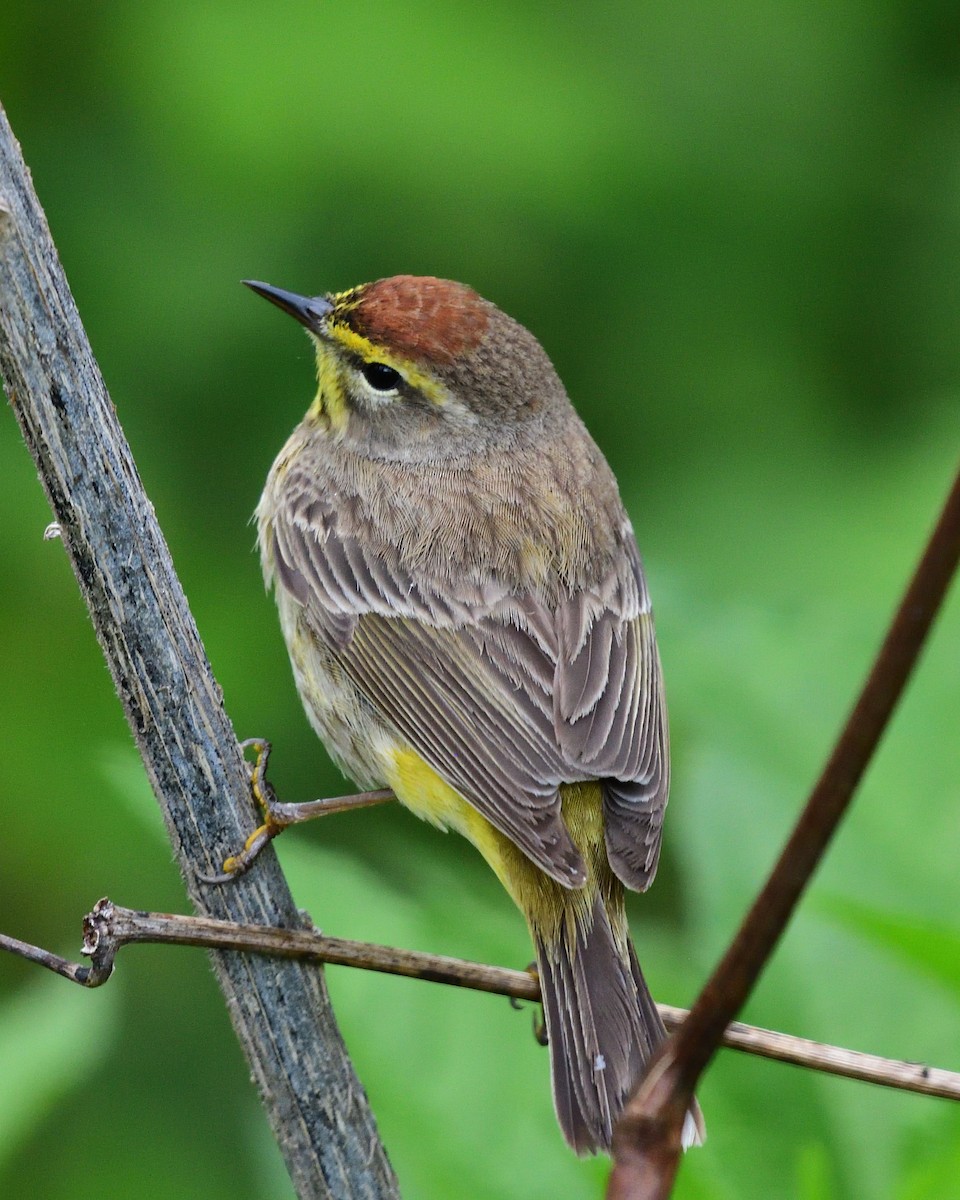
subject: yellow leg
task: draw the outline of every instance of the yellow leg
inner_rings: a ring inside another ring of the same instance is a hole
[[[256,758],[248,765],[252,795],[265,815],[265,821],[248,836],[241,851],[226,858],[220,874],[197,876],[204,883],[217,884],[229,882],[245,872],[268,843],[290,825],[349,809],[373,806],[394,799],[394,793],[388,790],[374,791],[297,803],[284,803],[277,800],[273,787],[265,777],[272,745],[264,739],[249,739],[240,744],[244,751],[253,750]]]

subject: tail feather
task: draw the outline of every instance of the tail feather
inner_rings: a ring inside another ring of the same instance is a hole
[[[587,919],[562,923],[558,938],[547,940],[534,933],[550,1050],[554,1098],[558,1119],[567,1140],[579,1155],[609,1149],[614,1125],[647,1060],[665,1036],[665,1030],[628,940],[615,934],[602,901],[598,895]]]

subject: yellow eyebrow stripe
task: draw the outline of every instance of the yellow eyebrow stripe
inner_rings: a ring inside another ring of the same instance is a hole
[[[437,407],[445,406],[450,398],[446,388],[432,376],[425,372],[408,359],[401,358],[378,346],[337,319],[335,312],[327,327],[329,338],[337,343],[350,353],[359,357],[365,362],[382,362],[400,372],[409,384]]]

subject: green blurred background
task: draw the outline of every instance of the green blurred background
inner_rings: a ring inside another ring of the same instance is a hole
[[[273,739],[272,779],[288,800],[344,790],[300,711],[271,602],[263,593],[249,520],[271,460],[312,396],[311,349],[299,329],[238,285],[246,276],[313,293],[403,271],[465,279],[539,334],[621,481],[652,582],[671,707],[676,775],[659,882],[631,911],[640,954],[659,999],[688,1003],[776,854],[858,685],[951,477],[960,443],[960,14],[941,0],[761,5],[725,1],[646,4],[233,2],[9,3],[0,16],[0,95],[22,144],[99,361],[170,544],[238,733]],[[0,1195],[22,1197],[283,1197],[291,1194],[203,955],[195,950],[129,950],[109,987],[87,994],[10,958],[0,961]],[[135,907],[182,910],[186,899],[61,545],[40,538],[50,515],[11,415],[0,420],[0,727],[3,731],[0,929],[76,955],[81,916],[101,894]],[[855,807],[747,1010],[746,1020],[879,1053],[960,1069],[960,702],[960,596],[955,592]],[[408,1198],[600,1196],[607,1165],[572,1158],[552,1118],[546,1056],[505,1000],[331,968],[330,990]],[[722,1052],[702,1087],[710,1141],[683,1164],[680,1197],[960,1197],[960,1109]],[[471,849],[386,808],[290,833],[279,846],[298,899],[325,931],[522,966],[531,956],[521,922]]]

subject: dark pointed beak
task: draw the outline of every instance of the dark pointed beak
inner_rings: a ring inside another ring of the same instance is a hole
[[[315,333],[321,333],[321,322],[333,309],[333,305],[325,296],[307,297],[258,281],[244,280],[243,283],[254,291],[292,316],[309,330]]]

